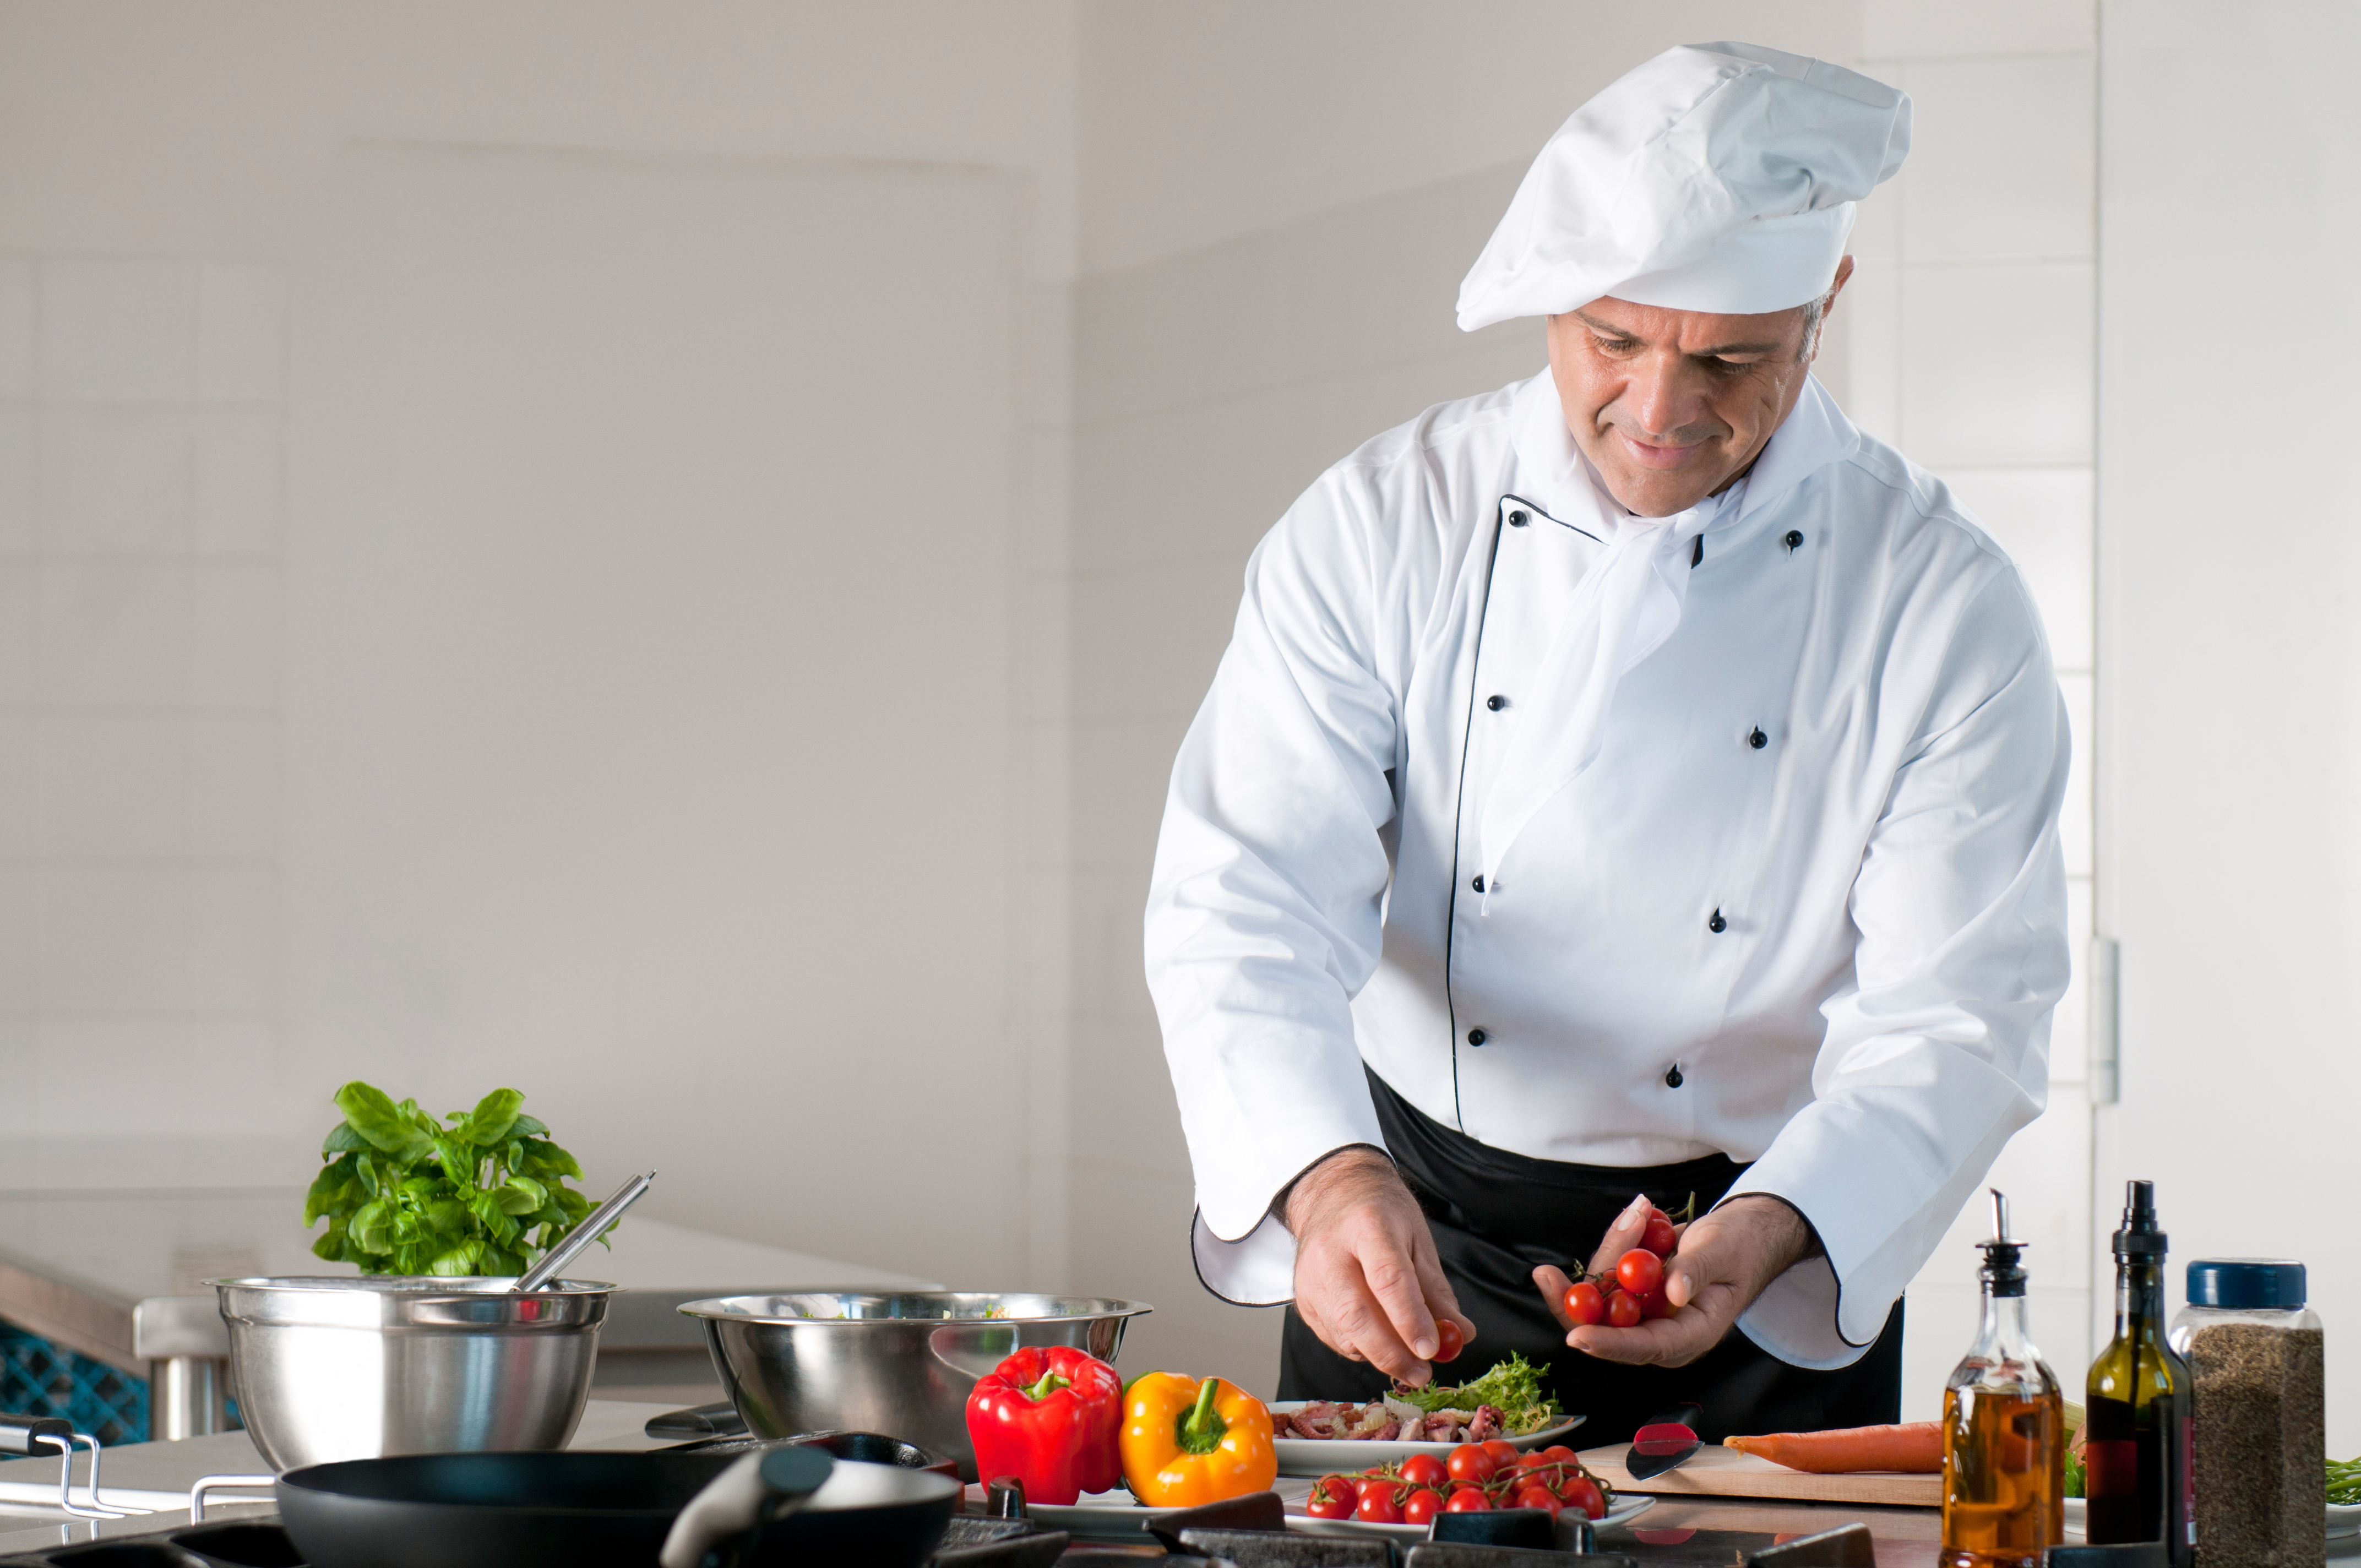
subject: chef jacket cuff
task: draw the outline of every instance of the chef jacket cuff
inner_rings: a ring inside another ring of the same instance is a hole
[[[1224,1241],[1214,1235],[1200,1209],[1191,1222],[1191,1253],[1201,1285],[1224,1300],[1247,1306],[1280,1305],[1293,1299],[1292,1277],[1297,1248],[1295,1239],[1274,1213],[1269,1213],[1240,1241]]]
[[[1816,1370],[1833,1370],[1851,1365],[1867,1352],[1869,1343],[1849,1343],[1838,1330],[1840,1286],[1825,1255],[1802,1260],[1774,1279],[1738,1320],[1737,1328],[1759,1348],[1785,1364]]]

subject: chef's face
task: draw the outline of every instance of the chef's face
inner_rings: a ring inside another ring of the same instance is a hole
[[[1547,320],[1551,367],[1572,435],[1619,501],[1637,515],[1660,518],[1680,512],[1732,484],[1745,472],[1799,399],[1817,341],[1807,343],[1806,307],[1761,314],[1715,314],[1650,307],[1605,297]],[[1852,259],[1842,258],[1827,299],[1831,302],[1852,271]]]

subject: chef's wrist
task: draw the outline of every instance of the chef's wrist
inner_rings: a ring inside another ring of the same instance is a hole
[[[1400,1179],[1389,1157],[1382,1150],[1368,1145],[1351,1145],[1334,1150],[1302,1170],[1273,1201],[1272,1211],[1290,1234],[1300,1236],[1312,1215],[1336,1197],[1364,1194],[1380,1186],[1400,1186]]]
[[[1713,1212],[1741,1221],[1763,1238],[1773,1265],[1767,1277],[1773,1278],[1796,1264],[1822,1255],[1824,1249],[1811,1222],[1795,1205],[1773,1194],[1752,1191],[1724,1201]]]

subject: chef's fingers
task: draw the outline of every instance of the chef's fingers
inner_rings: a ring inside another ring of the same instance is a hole
[[[1476,1327],[1461,1310],[1440,1263],[1439,1255],[1433,1244],[1431,1231],[1422,1229],[1411,1238],[1411,1258],[1425,1305],[1440,1327],[1440,1320],[1448,1316],[1460,1327],[1463,1343],[1472,1343],[1476,1336]],[[1428,1352],[1427,1359],[1432,1360],[1433,1351]],[[1440,1348],[1438,1332],[1436,1349]]]
[[[1672,1318],[1651,1320],[1629,1328],[1592,1325],[1576,1327],[1567,1337],[1568,1344],[1600,1360],[1633,1365],[1685,1365],[1701,1357],[1720,1342],[1730,1325],[1708,1321],[1702,1312],[1685,1311]]]
[[[1610,1271],[1624,1253],[1637,1246],[1643,1236],[1653,1204],[1643,1193],[1635,1198],[1610,1225],[1593,1256],[1589,1270],[1595,1275]]]
[[[1576,1325],[1564,1309],[1564,1298],[1572,1282],[1563,1270],[1551,1264],[1535,1267],[1532,1277],[1551,1313],[1564,1329],[1572,1330]]]
[[[1424,1384],[1429,1375],[1427,1360],[1439,1346],[1439,1333],[1427,1303],[1416,1254],[1419,1236],[1387,1237],[1397,1245],[1363,1252],[1362,1260],[1365,1278],[1384,1316],[1389,1340],[1408,1351],[1411,1367],[1403,1370],[1378,1361],[1385,1370],[1414,1385]]]

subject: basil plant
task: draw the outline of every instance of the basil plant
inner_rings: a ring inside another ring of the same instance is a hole
[[[329,1226],[312,1249],[322,1259],[357,1264],[364,1273],[443,1277],[517,1275],[582,1221],[593,1205],[564,1181],[583,1174],[575,1157],[549,1139],[547,1126],[520,1111],[523,1096],[515,1089],[495,1089],[468,1112],[454,1112],[439,1122],[409,1099],[397,1103],[379,1089],[358,1080],[346,1084],[334,1097],[345,1118],[328,1134],[322,1149],[325,1166],[310,1188],[303,1214],[307,1230],[325,1216]]]

